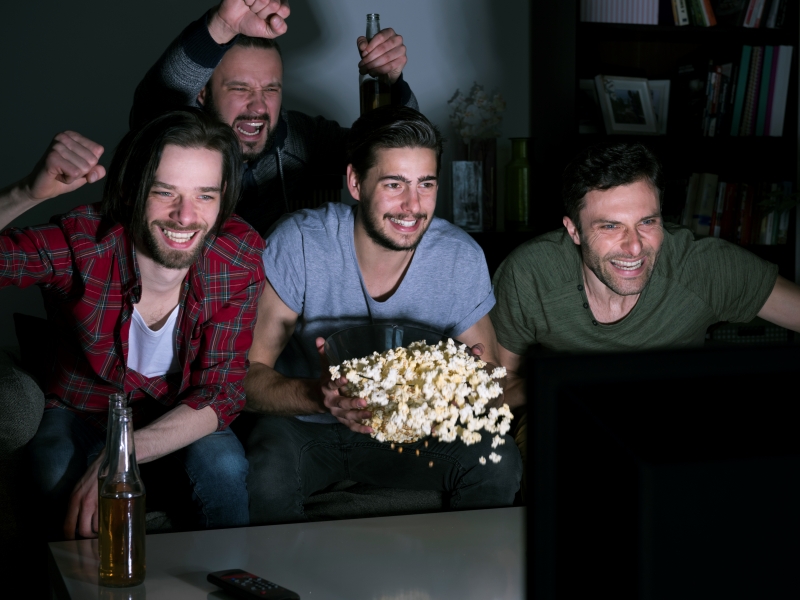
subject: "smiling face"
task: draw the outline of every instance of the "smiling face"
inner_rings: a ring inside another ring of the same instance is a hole
[[[282,98],[282,62],[279,53],[274,49],[234,46],[225,55],[214,71],[208,85],[199,93],[198,102],[214,114],[221,121],[231,126],[239,139],[244,159],[248,161],[257,159],[271,144],[271,139],[278,121]]]
[[[376,150],[376,162],[362,178],[349,165],[346,171],[350,194],[360,202],[356,226],[364,231],[374,243],[389,250],[400,251],[412,250],[419,244],[433,217],[438,187],[436,152],[427,148],[393,148]]]
[[[185,148],[173,145],[165,145],[160,161],[146,201],[141,246],[136,248],[164,267],[171,269],[187,269],[196,261],[208,232],[214,228],[219,214],[222,189],[222,155],[218,152],[203,148]]]
[[[598,280],[617,295],[628,296],[640,294],[651,276],[662,244],[664,235],[657,193],[651,185],[643,179],[630,184],[614,187],[607,190],[592,190],[585,195],[585,203],[579,214],[581,228],[580,232],[569,217],[564,217],[564,224],[573,241],[581,247],[584,266]]]

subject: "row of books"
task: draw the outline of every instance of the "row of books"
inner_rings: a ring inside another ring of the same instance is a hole
[[[709,64],[705,93],[705,106],[703,116],[703,136],[782,136],[791,72],[793,46],[743,46],[739,63]]]
[[[580,20],[586,22],[594,22],[661,25],[673,24],[677,26],[691,25],[705,27],[713,26],[719,24],[730,26],[780,28],[786,23],[786,13],[789,3],[797,0],[581,0],[580,9]]]
[[[685,207],[682,218],[682,224],[693,231],[698,236],[713,236],[743,245],[759,244],[768,245],[786,244],[791,211],[796,203],[791,182],[763,183],[721,182],[717,174],[705,173],[693,173],[689,180]]]

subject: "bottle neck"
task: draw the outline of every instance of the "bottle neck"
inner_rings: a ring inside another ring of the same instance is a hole
[[[515,158],[527,158],[528,154],[528,138],[511,138],[512,152],[512,156]]]
[[[366,37],[368,41],[372,39],[380,30],[380,22],[379,15],[375,14],[367,14],[366,31]]]
[[[124,486],[124,491],[136,493],[143,493],[143,488],[136,461],[134,443],[132,409],[128,407],[124,408],[115,408],[109,444],[107,450],[109,460],[108,471],[103,484],[103,491],[123,491],[119,486]]]

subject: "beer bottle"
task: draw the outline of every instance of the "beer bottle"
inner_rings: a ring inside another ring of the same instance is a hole
[[[101,586],[122,587],[137,585],[143,582],[145,577],[145,489],[141,479],[135,457],[132,416],[132,408],[113,408],[112,430],[107,450],[109,457],[108,472],[99,493],[99,552],[100,558],[99,579]]]
[[[114,408],[125,408],[127,404],[125,396],[119,393],[109,394],[109,407],[107,423],[107,433],[104,458],[98,470],[98,494],[102,487],[103,481],[108,472],[112,427],[112,423],[115,418],[114,413]]]
[[[360,104],[360,113],[363,114],[373,109],[383,106],[391,104],[391,87],[387,80],[373,77],[367,73],[359,76]],[[373,13],[367,14],[366,31],[366,37],[369,42],[380,30],[380,15]]]

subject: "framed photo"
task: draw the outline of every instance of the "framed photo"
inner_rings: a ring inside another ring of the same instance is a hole
[[[658,126],[653,110],[649,87],[646,79],[597,75],[595,81],[607,134],[657,134]]]
[[[667,127],[670,85],[670,80],[648,80],[648,85],[650,89],[651,101],[658,126],[658,135],[666,135]]]
[[[580,79],[579,84],[578,93],[579,133],[586,133],[590,134],[602,132],[603,122],[595,82],[591,79]]]

